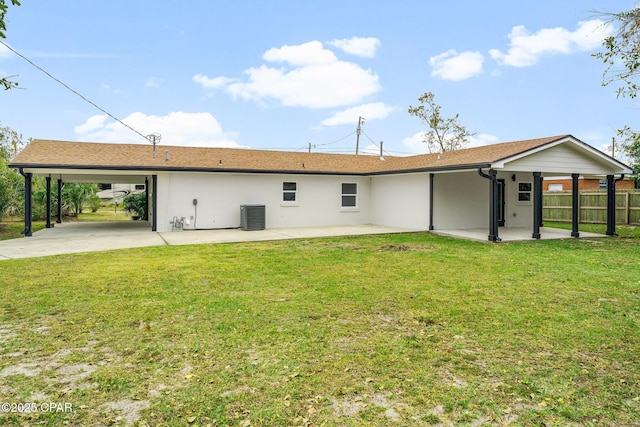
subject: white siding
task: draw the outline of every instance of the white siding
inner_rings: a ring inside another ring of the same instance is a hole
[[[170,222],[174,216],[186,218],[191,223],[184,228],[194,228],[194,219],[198,229],[229,228],[240,227],[240,206],[244,204],[261,204],[266,206],[266,228],[315,226],[350,225],[369,223],[370,190],[368,177],[251,174],[190,173],[179,173],[163,174],[158,176],[158,231],[171,231]],[[341,209],[341,186],[343,182],[358,183],[358,207],[354,209]],[[298,202],[294,205],[282,203],[282,181],[296,181]],[[192,202],[194,198],[198,200],[196,218],[196,209]]]
[[[429,225],[429,174],[424,172],[419,174],[412,174],[377,176],[371,178],[371,223],[388,226],[427,230]]]
[[[546,173],[567,174],[577,173],[586,175],[595,174],[602,174],[611,168],[611,164],[597,161],[580,153],[566,145],[558,145],[505,164],[503,169],[513,171],[531,172],[534,171]]]
[[[434,178],[434,226],[435,230],[454,229],[463,229],[483,227],[488,227],[489,222],[489,193],[490,187],[489,180],[480,176],[477,171],[469,172],[436,174]]]
[[[509,228],[524,227],[533,227],[533,202],[520,202],[518,199],[518,185],[520,182],[533,184],[533,177],[532,173],[513,173],[498,173],[498,179],[504,179],[505,185],[505,227]],[[511,180],[513,175],[515,175],[515,181]],[[533,190],[531,195],[533,196]]]

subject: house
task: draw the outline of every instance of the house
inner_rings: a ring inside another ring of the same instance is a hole
[[[568,191],[572,190],[572,178],[560,177],[545,178],[543,185],[543,191]],[[580,177],[578,181],[578,189],[582,191],[590,191],[607,190],[607,182],[605,178],[596,178]],[[635,188],[635,181],[626,178],[616,184],[616,190],[631,190]]]
[[[629,167],[570,135],[504,143],[435,154],[399,157],[290,152],[242,149],[163,146],[157,152],[148,145],[33,140],[11,163],[10,167],[19,169],[29,193],[33,175],[44,176],[50,189],[50,181],[145,184],[147,194],[150,229],[158,232],[170,231],[178,225],[187,229],[239,228],[241,205],[264,205],[264,223],[267,228],[372,224],[426,230],[487,228],[489,241],[499,241],[499,227],[530,228],[533,238],[540,238],[543,176],[570,175],[575,184],[581,176],[607,179],[609,191],[615,202],[615,182],[632,172]],[[31,200],[25,200],[25,235],[31,235]],[[576,202],[572,236],[579,237]],[[608,225],[607,234],[615,234],[615,216]],[[48,214],[47,226],[52,226]]]

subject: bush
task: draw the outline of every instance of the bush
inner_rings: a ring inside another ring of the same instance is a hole
[[[90,196],[88,200],[88,203],[91,209],[91,212],[96,212],[100,208],[102,204],[102,200],[95,194],[91,196]]]
[[[134,218],[137,217],[142,219],[146,217],[146,206],[147,202],[145,193],[136,193],[127,195],[123,200],[123,206],[125,210],[131,213]]]

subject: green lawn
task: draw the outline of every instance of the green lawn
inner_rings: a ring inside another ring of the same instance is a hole
[[[451,239],[424,233],[195,246],[159,247],[0,262],[0,401],[36,403],[37,413],[0,415],[0,425],[80,425],[259,426],[464,425],[629,426],[640,420],[640,238],[610,238],[494,244]],[[42,401],[72,405],[72,412],[42,412]]]

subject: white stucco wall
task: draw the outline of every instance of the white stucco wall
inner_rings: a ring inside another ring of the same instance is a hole
[[[246,204],[260,204],[266,206],[266,228],[364,224],[370,222],[370,178],[366,177],[306,175],[194,173],[190,172],[158,174],[158,206],[157,231],[171,231],[170,222],[174,216],[186,218],[191,223],[184,228],[194,228],[194,219],[198,229],[231,228],[240,227],[240,206]],[[341,208],[341,183],[358,183],[358,208]],[[297,182],[297,204],[288,204],[282,202],[282,181]],[[197,216],[192,200],[197,199]]]
[[[489,221],[489,180],[480,176],[476,170],[467,172],[447,173],[437,173],[434,178],[434,226],[435,230],[458,229],[465,229],[483,227],[488,227]]]
[[[371,223],[388,226],[427,230],[429,225],[429,173],[416,173],[410,174],[375,176],[371,178]]]

